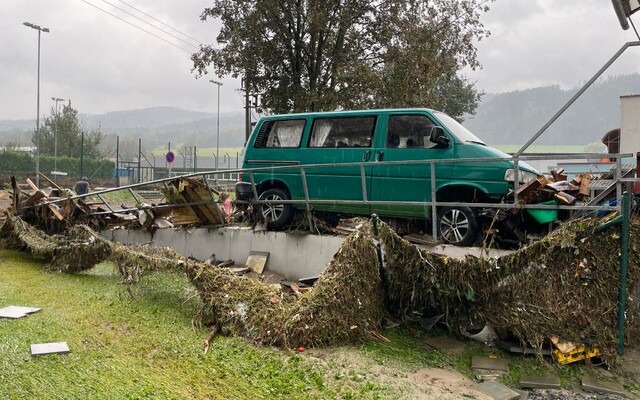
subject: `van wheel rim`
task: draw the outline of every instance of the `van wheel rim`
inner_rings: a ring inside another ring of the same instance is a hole
[[[263,204],[262,209],[262,213],[263,217],[269,219],[269,221],[275,221],[280,218],[284,211],[284,204]],[[279,201],[283,200],[279,195],[271,194],[263,198],[263,200],[268,201]]]
[[[443,237],[450,243],[457,243],[462,241],[467,235],[469,231],[470,223],[468,218],[462,211],[455,209],[450,209],[441,217],[441,232]]]

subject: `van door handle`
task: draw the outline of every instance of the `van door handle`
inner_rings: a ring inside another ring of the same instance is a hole
[[[379,151],[377,154],[377,161],[383,161],[384,159],[384,153],[383,151]]]
[[[369,149],[367,152],[366,150],[363,156],[363,161],[366,162],[370,160],[371,155],[371,151]]]

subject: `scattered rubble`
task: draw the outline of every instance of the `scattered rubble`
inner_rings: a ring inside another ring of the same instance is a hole
[[[47,193],[36,186],[30,179],[25,180],[30,190],[24,192],[12,176],[12,204],[10,214],[19,216],[25,221],[49,233],[64,232],[70,225],[85,224],[96,230],[120,227],[142,228],[152,230],[177,226],[204,225],[222,225],[228,223],[229,215],[218,206],[226,195],[209,187],[204,177],[177,178],[166,183],[161,190],[164,202],[147,204],[142,197],[130,190],[132,198],[137,202],[135,206],[122,205],[118,208],[110,204],[100,192],[91,193],[83,197],[78,197],[69,189],[62,188],[41,172],[40,176],[53,188]]]

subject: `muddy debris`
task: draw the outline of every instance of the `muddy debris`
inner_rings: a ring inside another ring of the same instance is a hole
[[[291,347],[303,346],[312,347],[365,341],[381,329],[382,321],[390,315],[395,317],[444,314],[443,320],[454,334],[471,325],[491,325],[499,339],[517,338],[524,346],[539,349],[553,336],[599,348],[601,359],[613,366],[616,361],[620,232],[619,226],[595,235],[594,229],[602,223],[601,219],[584,219],[566,223],[541,240],[505,256],[485,259],[468,256],[464,259],[447,258],[419,249],[400,237],[383,222],[379,227],[379,237],[375,239],[370,222],[362,224],[348,237],[311,290],[292,294],[284,293],[272,285],[238,276],[227,269],[186,258],[169,249],[145,245],[130,246],[109,242],[84,225],[64,236],[50,236],[31,226],[18,217],[9,217],[0,230],[2,246],[21,249],[50,262],[49,268],[74,273],[89,269],[104,259],[116,263],[125,283],[134,283],[153,270],[184,273],[196,288],[204,305],[199,316],[219,326],[222,334],[243,336],[261,344]],[[636,348],[639,330],[639,307],[636,294],[640,292],[640,220],[634,216],[631,223],[628,281],[628,304],[625,323],[625,347]],[[383,265],[380,269],[377,254],[377,242],[381,245]]]

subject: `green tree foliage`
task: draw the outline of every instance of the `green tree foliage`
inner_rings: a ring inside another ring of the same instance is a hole
[[[200,19],[220,19],[223,25],[217,38],[218,46],[206,45],[192,56],[195,70],[200,77],[210,68],[220,77],[227,75],[242,76],[246,87],[253,93],[261,94],[261,108],[278,113],[305,111],[382,107],[428,107],[440,109],[459,119],[465,112],[473,114],[480,97],[472,82],[461,74],[462,68],[479,68],[474,42],[489,35],[480,22],[480,15],[488,10],[488,0],[215,0],[213,6],[205,9]]]
[[[85,129],[78,119],[78,111],[69,104],[63,106],[61,111],[58,112],[52,107],[50,116],[46,117],[43,124],[40,128],[40,153],[44,155],[54,155],[55,151],[55,137],[57,133],[57,156],[80,157],[82,146],[84,147],[84,157],[98,159],[103,157],[98,147],[104,136],[99,128]],[[32,142],[37,145],[37,131],[32,134]],[[84,145],[82,138],[84,132]]]

